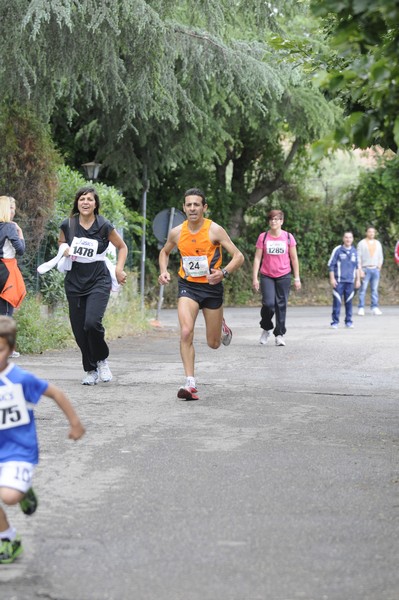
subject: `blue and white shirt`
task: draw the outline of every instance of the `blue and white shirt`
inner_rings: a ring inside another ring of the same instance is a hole
[[[339,283],[351,283],[355,281],[356,275],[356,271],[358,268],[358,262],[356,249],[352,246],[348,249],[343,245],[335,247],[328,262],[329,272],[334,272],[335,279]]]
[[[46,381],[38,378],[32,374],[23,370],[15,365],[9,365],[4,371],[0,372],[0,462],[15,461],[22,461],[37,464],[39,457],[38,443],[33,410],[33,405],[37,404],[49,385]]]

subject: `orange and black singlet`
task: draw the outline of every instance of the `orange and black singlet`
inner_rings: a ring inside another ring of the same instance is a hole
[[[220,244],[213,244],[209,238],[209,231],[212,221],[205,218],[203,225],[197,233],[192,233],[189,228],[187,220],[183,222],[178,245],[178,249],[181,255],[181,259],[180,268],[178,273],[180,277],[186,280],[197,283],[208,283],[207,275],[212,268],[217,269],[221,267],[222,261],[222,249]]]

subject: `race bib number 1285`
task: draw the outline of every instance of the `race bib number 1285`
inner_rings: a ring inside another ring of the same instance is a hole
[[[272,254],[276,255],[281,254],[285,254],[286,250],[286,242],[281,240],[274,241],[272,240],[267,240],[266,246],[267,254]]]

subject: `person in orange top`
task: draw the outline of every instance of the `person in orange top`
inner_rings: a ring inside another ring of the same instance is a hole
[[[7,196],[0,196],[0,315],[13,317],[14,309],[19,307],[26,295],[26,290],[23,278],[17,263],[16,256],[22,256],[25,251],[25,240],[21,228],[14,223],[11,216],[11,197]]]
[[[181,258],[178,274],[178,315],[180,327],[180,351],[186,377],[185,385],[178,390],[178,398],[188,400],[198,400],[198,393],[195,377],[195,352],[193,343],[195,323],[200,309],[202,309],[205,321],[208,347],[215,349],[219,348],[220,344],[229,345],[232,338],[232,330],[226,325],[223,315],[223,280],[240,267],[244,261],[243,255],[231,240],[226,231],[220,226],[203,215],[207,209],[205,194],[199,188],[191,188],[185,192],[183,209],[188,219],[170,231],[166,242],[159,255],[160,274],[158,280],[161,285],[169,284],[171,278],[168,267],[170,253],[176,246],[179,250]],[[222,247],[233,257],[222,269]]]

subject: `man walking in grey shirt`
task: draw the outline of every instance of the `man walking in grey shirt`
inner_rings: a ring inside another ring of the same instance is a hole
[[[383,250],[380,242],[375,239],[376,231],[374,227],[368,227],[366,231],[366,237],[360,241],[357,248],[359,272],[362,279],[362,285],[359,294],[358,316],[364,316],[365,312],[365,298],[368,285],[370,282],[371,296],[371,310],[373,315],[381,315],[382,313],[378,305],[379,301],[378,294],[378,289],[380,277],[380,273],[383,262]]]

